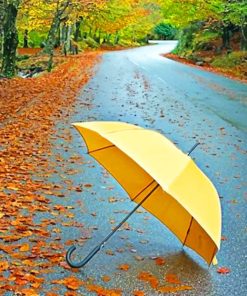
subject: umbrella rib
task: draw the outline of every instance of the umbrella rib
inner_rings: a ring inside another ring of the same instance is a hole
[[[115,147],[115,145],[110,145],[108,146],[107,146],[97,149],[90,151],[88,151],[88,154],[96,152],[102,150],[113,147]]]
[[[156,181],[154,180],[153,179],[151,183],[150,183],[139,192],[132,200],[133,201],[142,193]]]
[[[191,228],[193,220],[193,217],[191,217],[190,225],[189,226],[184,240],[183,245],[184,246],[186,242],[187,238]]]

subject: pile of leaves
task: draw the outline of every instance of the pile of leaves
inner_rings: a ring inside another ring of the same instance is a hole
[[[51,145],[50,141],[56,121],[60,120],[69,115],[79,90],[89,79],[91,75],[91,70],[98,58],[98,53],[94,52],[66,58],[53,72],[44,74],[40,77],[27,79],[17,78],[0,80],[0,221],[0,295],[4,295],[6,291],[18,292],[22,295],[39,295],[38,291],[44,282],[44,277],[40,275],[46,273],[54,265],[64,261],[64,255],[61,251],[61,246],[59,242],[59,236],[52,242],[45,241],[51,235],[47,227],[54,227],[53,232],[59,233],[59,229],[55,228],[56,223],[52,218],[37,221],[36,214],[42,212],[49,213],[54,217],[61,212],[69,215],[69,209],[59,205],[51,205],[49,200],[46,196],[50,194],[61,196],[59,185],[51,185],[45,181],[49,164],[46,157],[51,155]],[[34,179],[34,175],[42,177]]]

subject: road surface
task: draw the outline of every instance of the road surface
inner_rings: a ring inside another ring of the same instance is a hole
[[[217,257],[219,265],[210,267],[191,250],[182,247],[179,241],[156,219],[144,211],[139,211],[128,222],[108,243],[103,250],[92,259],[79,274],[80,279],[106,287],[122,289],[124,295],[131,295],[136,290],[144,291],[146,296],[161,295],[147,283],[137,278],[141,271],[152,273],[159,281],[160,285],[165,285],[164,275],[175,274],[183,284],[191,286],[192,290],[178,292],[177,295],[209,296],[214,295],[247,295],[246,204],[247,195],[246,188],[247,106],[247,85],[236,81],[164,58],[159,54],[168,52],[175,46],[175,42],[168,42],[132,49],[107,53],[103,55],[101,63],[96,67],[94,76],[81,92],[75,105],[74,112],[68,121],[57,124],[57,136],[62,135],[68,128],[72,134],[72,141],[68,144],[63,136],[55,143],[61,157],[67,158],[74,155],[81,155],[83,162],[71,164],[71,168],[79,173],[68,177],[75,186],[85,185],[82,193],[73,192],[65,202],[75,208],[73,212],[77,221],[83,224],[83,228],[76,227],[63,230],[63,239],[74,241],[81,236],[90,237],[77,251],[78,259],[86,255],[135,205],[129,201],[127,195],[115,181],[92,159],[86,154],[85,145],[77,133],[69,126],[71,122],[97,120],[124,121],[160,131],[169,138],[185,153],[197,142],[201,143],[193,153],[192,157],[213,182],[219,192],[223,219],[222,230],[223,240]],[[230,274],[217,274],[217,267],[226,267],[230,269]],[[130,268],[126,271],[117,269],[120,264],[128,264]],[[165,258],[165,263],[161,265],[156,264],[155,257]],[[80,288],[81,295],[96,295]],[[67,270],[61,276],[71,276],[71,271]],[[101,280],[106,275],[112,279],[108,282]],[[53,182],[60,182],[61,178],[54,176]]]

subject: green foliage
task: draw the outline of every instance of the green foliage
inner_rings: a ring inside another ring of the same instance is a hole
[[[220,37],[220,31],[212,31],[209,29],[205,29],[207,30],[202,30],[195,33],[194,32],[192,43],[192,49],[195,50],[206,50],[210,47],[210,43],[216,39]]]
[[[185,55],[190,54],[195,50],[193,41],[196,35],[202,26],[203,25],[202,22],[195,22],[186,28],[180,31],[179,37],[179,41],[177,46],[173,52],[174,53],[183,56],[187,56]]]
[[[83,40],[77,42],[78,44],[79,50],[84,50],[89,48],[88,44]]]
[[[188,27],[191,23],[201,21],[205,21],[209,19],[222,19],[222,14],[221,16],[224,0],[180,0],[182,1],[174,0],[165,0],[167,1],[162,1],[163,5],[162,6],[163,11],[166,22],[170,23],[179,28],[184,28]]]
[[[30,31],[28,35],[28,46],[32,48],[39,47],[40,47],[40,44],[45,41],[47,33],[42,33],[32,30],[34,31]],[[23,47],[23,41],[24,35],[22,31],[20,31],[19,34],[19,47]]]
[[[140,44],[139,42],[135,42],[129,39],[120,39],[119,43],[117,44],[124,47],[130,47],[139,46]]]
[[[171,40],[175,39],[175,37],[177,33],[177,29],[173,26],[169,24],[163,23],[159,23],[154,29],[154,33],[157,34],[158,38],[158,39]]]
[[[97,47],[98,49],[100,45],[92,38],[91,37],[87,37],[86,40],[85,38],[81,44],[84,46],[87,45],[88,47],[96,49]]]
[[[28,55],[17,55],[16,57],[16,61],[21,61],[29,59],[31,57]]]
[[[242,26],[243,25],[247,23],[247,7],[246,0],[233,0],[231,1],[227,1],[224,3],[222,11],[223,19],[226,22],[230,22],[236,25]]]
[[[221,68],[232,68],[245,62],[247,67],[247,52],[238,51],[240,52],[238,52],[234,52],[227,55],[221,56],[216,57],[212,63],[213,66]]]

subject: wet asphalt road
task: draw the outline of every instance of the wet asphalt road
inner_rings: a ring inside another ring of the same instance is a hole
[[[209,266],[192,251],[187,248],[183,249],[179,241],[156,219],[142,210],[135,214],[128,222],[124,229],[120,230],[81,272],[79,276],[82,280],[93,281],[105,287],[122,289],[124,295],[132,295],[133,290],[142,290],[147,295],[161,295],[147,283],[137,279],[137,275],[142,271],[150,272],[158,278],[161,285],[165,285],[164,274],[176,274],[183,284],[192,286],[192,290],[180,292],[174,295],[247,295],[246,206],[247,194],[246,189],[247,105],[247,85],[224,77],[166,59],[158,54],[170,51],[174,46],[175,42],[166,42],[162,44],[104,54],[101,63],[96,67],[94,76],[81,92],[74,107],[74,113],[66,122],[57,124],[57,135],[62,135],[66,130],[71,132],[72,136],[70,143],[66,143],[66,138],[61,136],[56,142],[55,151],[65,158],[75,155],[82,155],[82,163],[72,163],[70,168],[79,172],[69,177],[75,186],[86,185],[82,193],[74,192],[63,203],[74,207],[75,220],[83,224],[85,228],[63,229],[63,240],[75,240],[79,236],[90,237],[83,246],[78,248],[78,254],[84,255],[101,240],[135,205],[130,202],[126,194],[116,182],[92,159],[86,153],[85,146],[82,140],[69,124],[76,121],[108,120],[129,122],[160,131],[178,145],[180,149],[186,152],[198,141],[202,144],[191,154],[198,165],[211,179],[219,192],[223,214],[222,233],[224,239],[217,257],[219,262],[218,267],[229,267],[231,272],[225,275],[217,273],[217,267]],[[165,257],[165,264],[159,266],[151,259],[156,256]],[[127,263],[130,267],[128,271],[121,271],[116,267]],[[80,288],[78,295],[96,295]],[[100,279],[106,274],[112,279],[106,283]],[[59,178],[54,176],[50,181],[60,182]],[[72,274],[67,270],[66,275]]]

